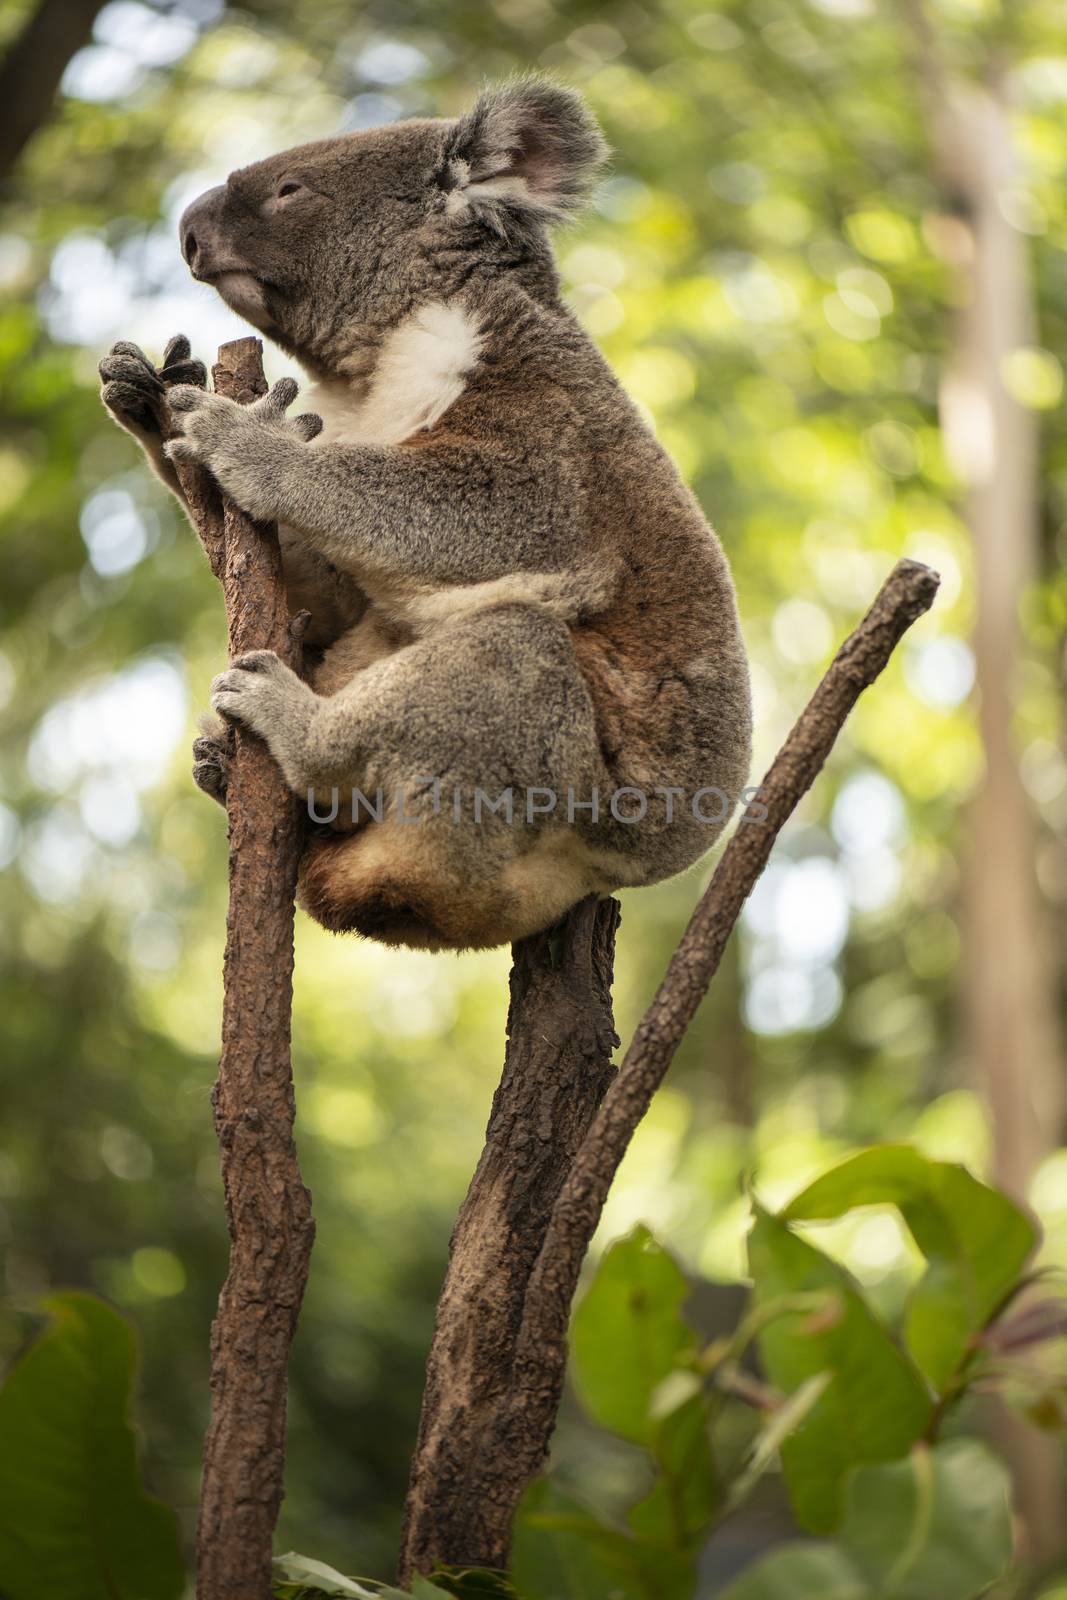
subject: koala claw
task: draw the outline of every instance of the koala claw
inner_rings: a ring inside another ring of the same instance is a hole
[[[181,439],[177,439],[167,442],[164,446],[164,455],[172,461],[183,461],[196,462],[201,459],[200,453],[192,443]]]
[[[283,414],[292,403],[299,391],[299,386],[292,377],[283,377],[274,384],[268,394],[254,404],[254,408],[265,414]]]
[[[163,358],[163,368],[166,369],[177,364],[183,364],[189,361],[191,350],[190,342],[184,334],[179,334],[172,337],[165,346]],[[203,363],[195,363],[202,367]]]
[[[107,409],[125,426],[136,432],[145,433],[160,432],[160,427],[156,407],[137,384],[115,381],[106,382],[101,389],[101,398]]]

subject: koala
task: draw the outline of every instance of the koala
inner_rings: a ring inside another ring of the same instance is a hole
[[[253,519],[278,522],[290,605],[310,611],[307,682],[267,651],[240,657],[214,681],[215,711],[260,735],[313,818],[300,873],[300,904],[325,927],[427,950],[493,947],[550,927],[583,896],[662,881],[698,860],[719,834],[747,779],[752,734],[748,674],[728,562],[695,497],[562,299],[549,234],[584,202],[608,153],[597,124],[574,91],[529,76],[489,89],[459,119],[418,119],[302,145],[240,170],[193,202],[180,221],[181,249],[193,276],[298,362],[310,381],[306,414],[289,416],[298,386],[289,378],[248,408],[211,393],[185,339],[171,341],[159,370],[132,344],[117,344],[101,365],[104,402],[179,497],[175,461],[198,461]],[[197,781],[218,799],[225,795],[226,743],[210,733],[196,743]],[[164,445],[159,421],[166,405],[181,433]]]

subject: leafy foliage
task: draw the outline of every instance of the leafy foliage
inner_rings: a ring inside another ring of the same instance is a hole
[[[761,1475],[779,1456],[798,1522],[813,1532],[837,1535],[831,1543],[785,1546],[758,1562],[725,1592],[730,1600],[972,1600],[1007,1570],[1012,1544],[1006,1471],[986,1449],[969,1438],[938,1442],[945,1417],[977,1378],[991,1379],[993,1352],[1019,1338],[1057,1337],[1062,1325],[1045,1308],[1007,1326],[999,1321],[1026,1282],[1023,1271],[1036,1239],[1031,1225],[1011,1202],[960,1168],[929,1160],[911,1147],[886,1145],[864,1151],[826,1172],[776,1214],[755,1202],[749,1243],[752,1301],[733,1336],[702,1346],[686,1315],[687,1279],[644,1227],[608,1249],[574,1317],[572,1377],[580,1399],[595,1420],[645,1451],[654,1474],[651,1490],[611,1522],[549,1481],[535,1484],[520,1509],[512,1575],[523,1600],[573,1600],[608,1593],[632,1600],[660,1595],[685,1600],[695,1593],[696,1559],[708,1536],[748,1495]],[[796,1231],[797,1226],[888,1203],[898,1207],[928,1261],[903,1315],[904,1346],[843,1267]],[[762,1424],[739,1460],[720,1448],[722,1409],[726,1395],[744,1398],[761,1412]],[[769,1387],[738,1364],[755,1341]]]
[[[695,1573],[692,1561],[683,1551],[673,1550],[651,1537],[637,1536],[605,1525],[584,1506],[549,1483],[537,1483],[525,1496],[516,1527],[511,1569],[517,1590],[528,1600],[586,1600],[591,1595],[608,1594],[627,1600],[684,1600],[693,1592]]]
[[[374,1600],[379,1591],[359,1581],[342,1575],[325,1563],[291,1552],[274,1559],[274,1600],[303,1600],[314,1595],[347,1596],[357,1600]]]
[[[931,1450],[920,1445],[903,1461],[854,1471],[848,1482],[845,1514],[839,1540],[831,1545],[786,1545],[764,1559],[722,1593],[722,1600],[857,1600],[973,1600],[1005,1573],[1011,1556],[1012,1540],[1009,1484],[1003,1466],[975,1441],[959,1440]]]
[[[133,1333],[123,1318],[93,1296],[71,1293],[53,1296],[46,1307],[54,1321],[15,1366],[0,1394],[0,1591],[9,1600],[177,1600],[184,1587],[176,1517],[166,1506],[145,1494],[138,1476],[135,1441],[127,1416],[135,1364]]]
[[[652,1481],[638,1497],[605,1516],[552,1477],[534,1483],[518,1511],[510,1573],[454,1568],[414,1577],[410,1591],[343,1573],[319,1559],[290,1553],[275,1559],[274,1600],[433,1600],[601,1600],[693,1600],[703,1546],[780,1457],[799,1522],[834,1539],[773,1550],[728,1588],[728,1600],[972,1600],[1005,1572],[1011,1553],[1010,1495],[1002,1465],[972,1438],[939,1439],[945,1416],[977,1378],[1000,1374],[1011,1350],[1060,1336],[1065,1323],[1046,1300],[1012,1313],[1034,1233],[1014,1205],[967,1174],[897,1145],[860,1152],[817,1179],[776,1214],[755,1203],[749,1248],[753,1285],[750,1302],[730,1336],[704,1343],[690,1317],[690,1280],[646,1227],[638,1227],[607,1249],[574,1315],[571,1372],[578,1397],[591,1418],[645,1458]],[[90,1295],[68,1294],[49,1303],[55,1322],[17,1363],[0,1394],[0,1590],[9,1600],[177,1600],[183,1581],[174,1517],[140,1489],[127,1413],[133,1368],[132,1332],[120,1316]],[[903,1320],[910,1337],[917,1299],[933,1298],[933,1268],[950,1296],[944,1348],[957,1352],[949,1370],[941,1345],[923,1344],[947,1377],[937,1390],[841,1266],[794,1229],[887,1201],[899,1207],[930,1259]],[[760,1419],[740,1453],[725,1441],[726,1403],[750,1406]],[[752,1345],[759,1346],[763,1372],[751,1370]]]
[[[687,1279],[671,1255],[656,1242],[646,1228],[638,1227],[624,1240],[616,1242],[603,1256],[594,1280],[574,1316],[572,1331],[572,1363],[574,1380],[586,1409],[597,1423],[638,1444],[652,1444],[659,1431],[659,1419],[653,1415],[653,1401],[662,1382],[696,1353],[696,1337],[681,1312],[690,1290]]]
[[[483,1569],[442,1568],[431,1577],[416,1573],[411,1590],[401,1590],[391,1585],[347,1577],[317,1559],[290,1552],[274,1559],[273,1600],[315,1600],[316,1596],[347,1597],[351,1600],[431,1600],[445,1594],[456,1600],[515,1600],[515,1592],[504,1574]]]

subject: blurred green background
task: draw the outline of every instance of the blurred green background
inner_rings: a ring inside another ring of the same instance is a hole
[[[942,573],[941,596],[852,718],[828,768],[782,837],[715,986],[626,1161],[600,1233],[602,1243],[640,1218],[731,1306],[743,1268],[744,1170],[774,1203],[854,1143],[904,1137],[1029,1196],[1046,1227],[1046,1259],[1067,1267],[1067,1149],[1061,1149],[1067,806],[1063,692],[1067,455],[1061,409],[1067,301],[1067,8],[1059,1],[946,0],[925,12],[903,0],[766,0],[708,10],[704,0],[563,4],[534,0],[222,5],[222,0],[85,5],[89,43],[60,41],[62,85],[7,174],[0,223],[0,539],[0,861],[3,871],[0,1235],[5,1283],[0,1355],[19,1348],[50,1285],[94,1287],[130,1314],[146,1346],[142,1404],[150,1482],[192,1522],[207,1397],[207,1335],[227,1248],[208,1095],[216,1067],[226,880],[224,818],[189,779],[192,727],[225,652],[221,599],[194,536],[97,400],[96,359],[118,337],[155,351],[182,329],[203,358],[244,329],[181,264],[175,222],[186,201],[235,167],[296,142],[414,114],[457,114],[486,80],[536,66],[586,92],[616,153],[587,217],[558,237],[567,298],[692,482],[732,561],[754,676],[758,774],[896,558],[918,556]],[[508,957],[402,955],[330,935],[299,919],[294,1037],[302,1165],[315,1197],[319,1239],[293,1363],[289,1489],[278,1539],[351,1570],[389,1571],[447,1234],[477,1154],[502,1051]],[[624,1040],[647,1001],[707,875],[706,865],[659,889],[625,895],[616,992]],[[893,1218],[869,1213],[820,1235],[892,1307],[915,1269]],[[1037,1550],[1053,1554],[1064,1520],[1057,1459],[1035,1431],[1013,1445]],[[571,1406],[557,1440],[561,1457],[594,1492],[617,1472]],[[0,5],[0,50],[31,25],[33,7]],[[0,123],[18,85],[0,69]]]

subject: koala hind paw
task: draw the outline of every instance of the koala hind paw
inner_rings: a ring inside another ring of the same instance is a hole
[[[265,735],[273,724],[290,691],[290,680],[299,693],[307,690],[271,650],[261,650],[246,653],[236,658],[228,669],[217,675],[212,684],[211,704],[214,711],[229,719],[238,720],[253,731]]]
[[[227,734],[202,734],[193,743],[193,762],[192,775],[195,783],[204,792],[221,803],[225,802],[229,776],[229,765],[231,757],[231,740]]]

